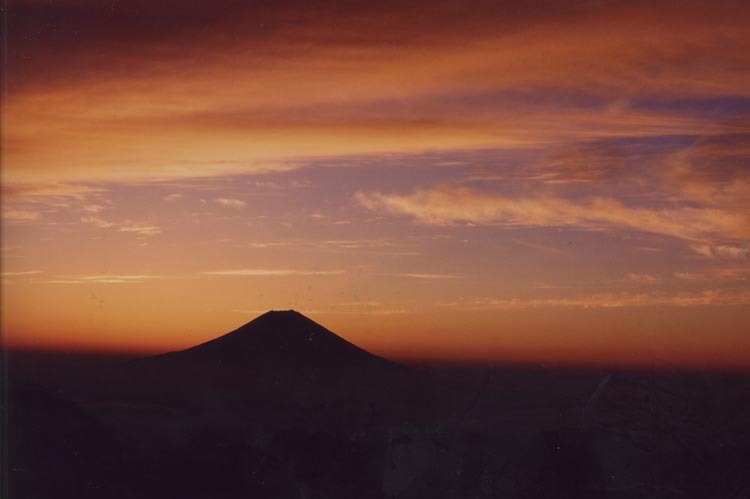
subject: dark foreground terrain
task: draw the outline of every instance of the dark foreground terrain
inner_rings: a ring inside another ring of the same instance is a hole
[[[7,490],[9,499],[122,498],[490,498],[750,498],[750,376],[716,373],[606,371],[488,366],[432,366],[428,369],[408,368],[368,353],[295,312],[269,312],[230,334],[187,350],[141,359],[77,357],[8,352],[8,389]]]

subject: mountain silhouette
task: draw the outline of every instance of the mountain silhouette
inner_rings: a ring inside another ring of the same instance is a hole
[[[385,368],[393,368],[406,369],[392,362],[374,355],[350,343],[324,327],[294,310],[286,311],[269,311],[237,329],[225,335],[182,351],[169,353],[155,358],[156,361],[173,360],[184,360],[222,364],[231,363],[265,365],[273,364],[278,368],[280,363],[301,363],[319,368],[335,366],[340,367],[346,364],[356,364],[361,367],[370,365]]]
[[[413,417],[414,407],[424,408],[425,392],[421,377],[409,368],[367,352],[296,311],[270,311],[229,333],[187,349],[132,361],[109,371],[101,377],[100,392],[110,399],[112,390],[120,394],[120,400],[139,401],[136,405],[169,403],[170,407],[180,406],[205,413],[230,412],[256,420],[282,422],[287,426],[331,425],[331,420],[361,426],[365,420],[374,423],[391,422],[405,414]]]

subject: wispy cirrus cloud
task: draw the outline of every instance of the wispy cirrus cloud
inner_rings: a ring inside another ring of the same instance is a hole
[[[741,306],[750,305],[750,291],[744,290],[709,289],[696,292],[669,293],[665,292],[631,293],[603,293],[577,297],[531,298],[466,298],[442,304],[442,306],[459,310],[498,310],[554,307],[573,308],[612,308],[635,307],[684,307],[707,306]]]
[[[256,277],[279,276],[321,276],[340,275],[346,272],[343,270],[323,270],[315,269],[311,270],[289,269],[267,268],[243,268],[239,269],[234,269],[207,271],[201,273],[205,275],[222,276],[245,276]]]
[[[80,201],[84,201],[95,195],[107,192],[106,188],[99,186],[83,185],[74,183],[60,182],[55,183],[23,183],[3,184],[2,189],[3,194],[7,199],[16,200],[22,199],[42,201],[45,198],[72,198]]]
[[[81,206],[81,208],[84,212],[93,213],[99,213],[107,209],[107,206],[104,206],[100,204],[85,204]]]
[[[720,258],[737,259],[747,258],[750,253],[750,242],[742,246],[722,245],[698,244],[693,244],[690,246],[696,253],[712,259]]]
[[[255,241],[257,242],[252,242],[242,245],[252,248],[260,249],[275,248],[279,248],[292,246],[296,246],[298,244],[293,242],[287,241]]]
[[[556,254],[561,255],[568,255],[568,252],[552,246],[548,245],[531,242],[523,240],[517,238],[513,238],[512,241],[518,245],[537,250],[544,252]]]
[[[704,277],[700,274],[698,274],[690,272],[675,272],[674,275],[677,279],[688,281],[692,281],[701,279]]]
[[[640,284],[655,284],[661,281],[660,277],[649,274],[641,273],[628,273],[625,279],[628,283],[629,282]]]
[[[334,239],[308,240],[294,239],[286,241],[257,241],[241,244],[243,246],[259,249],[289,247],[308,248],[343,251],[354,250],[377,250],[391,248],[397,245],[393,242],[385,239],[364,239]]]
[[[2,219],[8,222],[23,222],[34,221],[39,219],[41,215],[39,212],[35,211],[15,209],[2,209]]]
[[[418,190],[410,194],[357,193],[355,199],[366,208],[409,217],[423,224],[450,226],[460,224],[492,225],[502,227],[572,227],[594,231],[614,229],[623,229],[677,238],[690,242],[700,242],[711,247],[724,247],[718,242],[724,240],[741,240],[750,238],[750,221],[745,213],[730,209],[684,205],[652,206],[630,206],[617,199],[609,197],[588,197],[576,200],[553,196],[510,195],[481,193],[462,187],[438,187],[432,189]]]
[[[148,223],[140,223],[126,222],[118,228],[118,232],[125,232],[134,233],[143,236],[151,236],[160,234],[162,232],[161,228],[155,225]]]
[[[2,214],[4,221],[12,223],[19,222],[35,223],[37,227],[44,225],[51,226],[56,225],[69,214],[83,214],[81,221],[94,225],[106,223],[99,217],[100,213],[113,207],[113,202],[102,195],[108,190],[102,187],[61,183],[49,184],[27,184],[9,185],[4,183],[2,188],[4,199]]]
[[[95,274],[91,275],[71,275],[55,276],[51,278],[38,281],[43,284],[136,284],[154,280],[170,278],[175,276],[168,276],[148,274]]]
[[[115,226],[115,223],[101,218],[96,216],[87,216],[79,218],[81,222],[87,224],[92,225],[99,228],[110,228]]]
[[[142,236],[152,236],[160,234],[162,231],[160,227],[151,223],[143,222],[134,222],[130,221],[118,222],[104,219],[97,216],[86,216],[80,218],[80,221],[85,224],[91,225],[101,229],[114,229],[119,232],[132,233]]]
[[[2,272],[2,277],[11,277],[22,276],[35,275],[43,273],[45,271],[39,270],[29,270],[29,271],[7,272]]]
[[[383,275],[395,277],[400,277],[416,279],[429,280],[443,280],[462,279],[466,276],[455,274],[424,273],[415,273],[404,272],[400,273],[383,273],[377,275]]]
[[[676,279],[689,282],[701,281],[724,282],[730,282],[741,283],[750,281],[750,266],[741,266],[737,267],[727,266],[704,268],[694,271],[680,271],[672,273]]]
[[[241,200],[233,198],[218,198],[213,201],[222,206],[238,209],[242,209],[246,207],[247,203]]]

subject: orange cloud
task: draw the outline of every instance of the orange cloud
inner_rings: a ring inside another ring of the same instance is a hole
[[[90,284],[94,283],[103,284],[115,284],[142,283],[148,280],[162,279],[166,276],[140,274],[142,275],[89,275],[65,276],[57,278],[38,281],[43,284]]]
[[[517,298],[506,299],[490,298],[463,298],[456,301],[443,304],[443,306],[461,310],[497,310],[554,307],[585,308],[657,307],[736,306],[743,306],[750,305],[750,291],[744,290],[732,290],[709,289],[698,292],[666,293],[662,292],[642,293],[603,293],[580,297],[538,298],[525,299]]]
[[[246,202],[238,199],[228,198],[218,198],[213,201],[222,206],[229,207],[237,209],[241,209],[247,206]]]
[[[659,282],[661,279],[658,277],[648,274],[628,273],[625,280],[632,282],[640,284],[653,284]]]
[[[8,209],[2,209],[2,217],[4,221],[9,222],[24,222],[33,221],[39,219],[40,213],[33,211],[24,210]]]
[[[599,230],[617,228],[651,233],[683,239],[689,241],[709,241],[725,239],[745,239],[750,237],[750,225],[745,215],[727,209],[680,206],[661,208],[630,207],[613,198],[594,197],[576,201],[552,197],[514,197],[492,194],[480,194],[465,188],[446,187],[427,190],[420,190],[408,195],[357,194],[356,199],[364,206],[373,210],[382,210],[393,214],[410,216],[422,223],[441,225],[468,223],[514,227],[578,227],[590,230]]]
[[[393,273],[391,274],[385,274],[388,275],[398,277],[404,277],[418,279],[433,280],[456,279],[462,279],[465,277],[461,275],[447,274],[418,273]]]
[[[1,274],[3,278],[10,277],[23,276],[40,274],[44,272],[40,270],[31,270],[29,271],[7,272],[2,272],[2,274]]]
[[[238,269],[207,271],[202,274],[220,276],[292,276],[296,275],[311,276],[318,276],[339,275],[345,272],[342,270],[305,270],[279,269],[248,268],[244,269]]]
[[[375,6],[363,12],[301,5],[272,9],[217,6],[215,24],[205,24],[190,1],[165,18],[159,10],[161,32],[151,33],[150,24],[137,16],[124,18],[150,34],[124,28],[93,3],[73,10],[82,26],[72,26],[82,41],[99,36],[103,44],[56,40],[59,45],[22,44],[28,38],[14,30],[9,42],[11,90],[3,104],[6,183],[68,182],[94,179],[139,180],[290,169],[303,158],[485,147],[524,147],[564,140],[602,137],[710,133],[717,123],[683,113],[634,110],[628,104],[631,99],[678,95],[684,98],[747,97],[750,79],[743,66],[750,47],[745,31],[749,8],[686,3],[678,8],[640,4],[563,9],[552,2],[546,9],[519,8],[513,15],[489,3],[461,9],[448,3],[404,10],[402,17]],[[607,105],[579,106],[566,102],[565,96],[588,95],[602,99]],[[200,32],[188,43],[181,22]],[[42,78],[45,61],[60,78]],[[138,14],[146,18],[155,7],[143,5]],[[273,29],[258,31],[259,17]],[[69,51],[55,49],[65,43],[73,44]]]

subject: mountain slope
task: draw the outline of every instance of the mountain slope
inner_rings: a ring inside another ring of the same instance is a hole
[[[107,373],[102,379],[102,390],[119,393],[119,398],[137,407],[169,407],[201,412],[203,418],[216,417],[226,423],[227,418],[279,423],[288,426],[331,426],[332,421],[342,425],[380,424],[413,415],[425,406],[422,380],[416,373],[405,367],[372,354],[352,344],[299,313],[291,311],[270,311],[224,336],[184,350],[133,361]]]
[[[253,362],[261,364],[299,362],[324,364],[332,361],[338,365],[349,363],[377,364],[382,367],[388,366],[395,369],[396,364],[376,356],[352,344],[296,311],[269,311],[232,332],[189,349],[164,355],[161,359],[177,359],[204,362],[239,363],[249,363]]]

